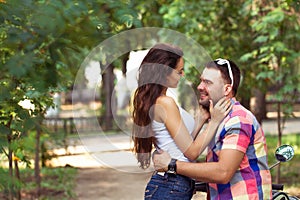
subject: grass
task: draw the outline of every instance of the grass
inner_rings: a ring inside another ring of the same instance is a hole
[[[288,144],[292,146],[293,146],[295,152],[295,156],[289,161],[285,163],[281,163],[280,166],[280,183],[285,185],[284,186],[284,190],[289,192],[293,195],[300,196],[300,184],[299,179],[300,181],[300,134],[291,134],[287,135],[282,136],[282,144]],[[278,145],[278,137],[276,136],[267,135],[266,138],[267,145],[268,149],[268,159],[269,165],[273,165],[276,161],[274,153]],[[278,167],[276,167],[272,169],[271,170],[273,181],[274,184],[275,182],[275,178],[277,173]]]
[[[73,168],[48,168],[46,167],[41,169],[41,175],[42,179],[41,184],[41,188],[39,200],[54,200],[58,199],[62,200],[73,199],[75,198],[74,190],[76,182],[75,181],[77,170]],[[34,178],[34,174],[33,169],[27,169],[29,168],[20,170],[21,180],[21,196],[23,200],[29,200],[36,199],[37,189],[36,184]],[[4,199],[7,194],[3,191],[0,190],[0,199]]]

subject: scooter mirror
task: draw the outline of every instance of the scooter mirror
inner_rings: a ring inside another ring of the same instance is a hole
[[[283,145],[279,147],[278,147],[275,152],[275,156],[278,161],[282,162],[286,162],[292,159],[294,155],[294,150],[292,146],[288,145]]]

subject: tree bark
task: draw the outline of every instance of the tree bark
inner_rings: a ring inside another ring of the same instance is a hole
[[[250,99],[248,98],[241,98],[241,102],[240,103],[246,108],[250,110],[251,109],[250,106]]]
[[[281,113],[281,105],[280,101],[277,105],[277,120],[278,136],[278,147],[281,146],[282,136],[282,128]],[[278,183],[280,183],[280,163],[277,168],[276,181]]]
[[[39,166],[40,159],[39,157],[40,153],[40,140],[41,130],[40,125],[39,123],[36,127],[36,138],[35,155],[34,173],[36,185],[37,185],[37,194],[36,192],[37,198],[40,196],[41,183],[40,170],[40,164]]]
[[[20,182],[21,182],[19,169],[18,164],[18,160],[14,160],[15,169],[15,173],[16,179]],[[17,187],[16,190],[16,196],[17,200],[21,200],[21,192],[19,187]]]
[[[14,196],[14,192],[13,171],[13,156],[12,141],[12,131],[9,131],[11,132],[7,135],[8,147],[8,151],[7,155],[9,163],[9,174],[11,183],[9,183],[8,190],[9,190],[8,192],[9,200],[13,200]],[[11,117],[10,115],[10,119],[7,125],[6,125],[10,130],[11,123],[13,119],[12,115]]]
[[[13,151],[11,147],[11,137],[12,137],[10,133],[7,137],[8,141],[8,155],[9,167],[9,171],[10,179],[11,183],[9,183],[9,188],[8,186],[9,192],[9,200],[13,200],[14,196],[13,195],[14,188],[13,179],[14,181],[13,172]]]
[[[115,80],[114,71],[113,73],[114,68],[113,64],[110,64],[109,66],[105,68],[101,68],[102,72],[102,80],[103,84],[101,90],[102,91],[104,91],[101,94],[102,97],[101,98],[104,103],[104,123],[102,124],[102,128],[106,130],[112,130],[113,128],[113,110],[112,108],[114,105],[116,103],[111,101],[116,99],[114,97],[113,99],[114,80]],[[100,65],[101,67],[101,62]]]
[[[265,101],[266,94],[258,89],[254,89],[254,104],[253,104],[251,109],[253,113],[257,119],[260,124],[262,123],[262,120],[266,118],[266,99]]]

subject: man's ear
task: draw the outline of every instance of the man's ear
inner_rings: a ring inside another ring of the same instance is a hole
[[[225,96],[227,96],[232,93],[232,86],[230,84],[226,84],[225,87]]]

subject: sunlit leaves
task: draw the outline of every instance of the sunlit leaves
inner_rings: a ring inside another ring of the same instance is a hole
[[[271,4],[266,7],[263,3],[256,3],[254,7],[256,12],[253,16],[257,16],[251,25],[253,33],[256,37],[253,42],[257,45],[255,49],[248,53],[244,54],[241,58],[242,61],[258,63],[257,67],[257,78],[262,80],[265,84],[261,84],[261,86],[268,87],[272,84],[279,84],[283,82],[287,85],[291,84],[286,79],[292,78],[290,72],[294,71],[296,59],[300,55],[296,55],[297,50],[297,40],[299,41],[296,31],[300,25],[297,21],[295,16],[292,15],[293,7],[287,3],[279,4]],[[282,88],[282,91],[287,91]]]
[[[258,36],[254,41],[254,42],[261,43],[266,42],[269,38],[269,37],[262,35]]]

